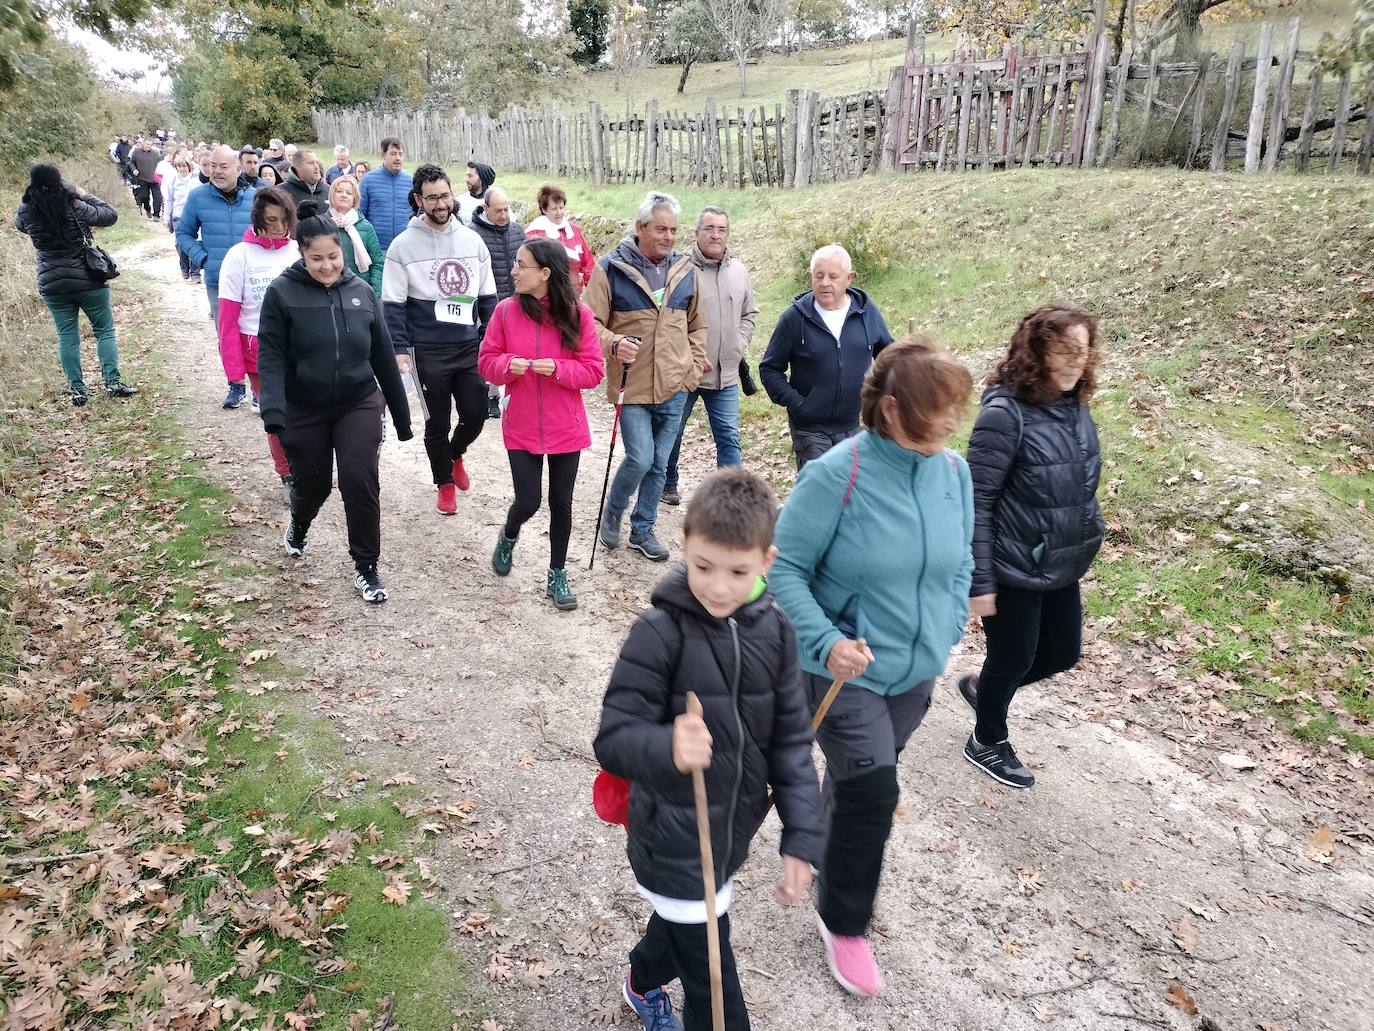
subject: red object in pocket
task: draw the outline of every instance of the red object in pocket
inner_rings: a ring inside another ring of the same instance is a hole
[[[628,826],[628,807],[630,791],[630,783],[604,770],[600,770],[595,779],[593,787],[593,802],[595,811],[600,819],[609,824]]]

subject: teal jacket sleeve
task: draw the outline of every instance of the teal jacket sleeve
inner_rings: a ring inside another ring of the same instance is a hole
[[[780,606],[789,618],[795,631],[800,655],[824,663],[830,651],[844,636],[816,600],[812,585],[817,570],[829,549],[838,528],[843,510],[848,467],[814,460],[803,467],[796,485],[779,515],[774,538],[779,553],[768,575],[768,582]]]
[[[375,295],[380,299],[385,255],[382,249],[374,227],[364,219],[360,234],[363,243],[371,259],[371,264],[365,277],[373,289]]]

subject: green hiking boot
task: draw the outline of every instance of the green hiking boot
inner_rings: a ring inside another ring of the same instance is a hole
[[[565,611],[575,609],[577,605],[577,600],[570,588],[565,569],[552,569],[548,570],[548,584],[546,593],[557,609]]]
[[[513,562],[513,551],[516,541],[506,537],[503,529],[498,531],[498,540],[492,555],[491,564],[494,571],[500,576],[504,576],[510,573]]]

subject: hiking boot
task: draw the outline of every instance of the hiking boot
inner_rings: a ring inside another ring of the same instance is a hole
[[[445,515],[455,515],[457,509],[455,485],[451,483],[438,485],[436,507],[439,513]]]
[[[621,991],[626,1002],[641,1020],[645,1031],[683,1031],[683,1025],[673,1014],[670,1000],[664,986],[653,989],[641,996],[632,989],[628,972]]]
[[[501,415],[500,400],[499,396],[489,396],[488,400],[487,415],[489,419],[500,419]]]
[[[670,552],[656,538],[652,530],[641,535],[631,534],[628,546],[641,552],[644,556],[652,561],[658,562],[667,561]]]
[[[463,458],[460,457],[454,460],[452,467],[452,475],[454,484],[459,491],[465,492],[469,491],[471,485],[470,478],[464,466]]]
[[[548,572],[546,596],[552,600],[555,608],[561,611],[569,611],[577,608],[577,598],[570,588],[567,577],[566,570],[561,568],[557,569],[550,568]]]
[[[661,503],[675,507],[681,505],[681,498],[677,485],[665,486],[661,496]]]
[[[138,389],[116,380],[105,383],[105,387],[108,397],[115,399],[121,399],[135,396],[139,393]]]
[[[517,541],[506,537],[502,528],[498,533],[498,539],[491,560],[492,569],[500,576],[505,576],[510,573],[513,562],[513,550]]]
[[[227,410],[234,409],[238,409],[242,404],[246,396],[247,392],[245,385],[238,383],[230,383],[226,397],[222,403],[222,407]]]
[[[290,510],[292,503],[292,493],[294,485],[294,476],[290,474],[281,476],[281,485],[283,501],[285,507]]]
[[[85,385],[69,386],[69,397],[71,404],[75,407],[81,407],[86,405],[88,401],[88,397]]]
[[[860,996],[873,997],[881,993],[885,987],[883,979],[874,959],[867,939],[862,936],[844,936],[832,934],[818,914],[818,924],[830,971],[838,983],[849,992]]]
[[[978,676],[974,674],[966,674],[959,677],[957,681],[957,689],[959,694],[973,710],[977,712],[977,696]]]
[[[1035,777],[1020,761],[1008,740],[992,745],[983,745],[972,734],[965,745],[964,755],[967,760],[998,782],[1016,788],[1028,788],[1034,785]]]
[[[598,529],[598,536],[601,543],[606,549],[614,549],[619,545],[621,534],[621,524],[620,519],[612,517],[608,508],[603,510]]]
[[[384,602],[387,598],[387,593],[379,574],[376,564],[364,566],[360,565],[355,566],[355,573],[354,584],[361,594],[365,602],[374,604]]]
[[[283,537],[283,543],[287,556],[300,559],[306,549],[308,527],[299,525],[293,516],[289,521]]]

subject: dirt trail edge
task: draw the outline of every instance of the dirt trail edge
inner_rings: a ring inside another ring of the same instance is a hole
[[[1191,1028],[1374,1031],[1374,881],[1368,781],[1363,774],[1337,788],[1364,792],[1364,815],[1358,822],[1278,783],[1227,739],[1208,763],[1184,762],[1178,744],[1135,719],[1104,719],[1103,691],[1125,694],[1079,673],[1017,699],[1015,740],[1040,780],[1029,793],[999,788],[961,759],[971,717],[946,678],[900,766],[903,800],[890,845],[873,941],[889,990],[874,1002],[848,998],[826,973],[810,907],[779,908],[771,898],[778,867],[776,818],[770,817],[738,882],[733,938],[756,1029]],[[383,570],[392,600],[373,609],[353,591],[337,491],[323,509],[302,562],[282,556],[283,510],[258,416],[219,408],[224,382],[202,290],[180,281],[169,239],[134,247],[119,260],[159,283],[171,382],[196,454],[237,499],[231,519],[243,528],[235,547],[262,572],[249,587],[262,598],[261,633],[289,663],[309,669],[301,699],[339,728],[350,761],[377,779],[409,772],[420,800],[438,805],[446,830],[432,840],[433,895],[451,916],[457,944],[489,978],[490,1010],[506,1030],[555,1031],[630,1020],[618,999],[627,954],[648,913],[632,886],[619,829],[600,824],[591,809],[592,742],[607,674],[629,624],[666,568],[620,550],[599,555],[594,575],[585,571],[611,416],[600,390],[587,393],[595,444],[583,457],[568,570],[582,607],[557,614],[543,597],[548,523],[542,513],[525,528],[509,578],[496,577],[487,562],[512,491],[498,424],[491,421],[469,457],[473,486],[453,519],[438,516],[420,439],[400,445],[390,430],[382,452]],[[678,553],[682,512],[664,508],[659,536]],[[699,479],[709,447],[684,449],[684,482]],[[979,642],[972,636],[951,660],[950,674],[974,667]],[[1297,760],[1311,778],[1327,777],[1315,754]],[[1149,675],[1139,673],[1141,712],[1148,702]]]

